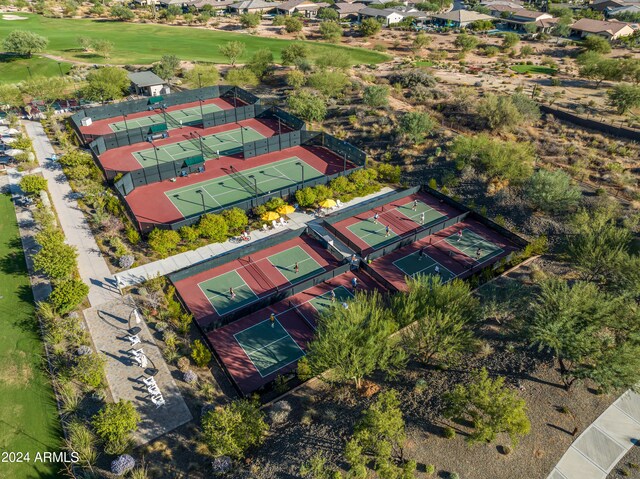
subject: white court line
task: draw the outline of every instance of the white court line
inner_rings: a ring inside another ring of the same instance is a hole
[[[234,287],[234,289],[239,289],[245,286],[250,290],[253,295],[253,299],[247,302],[244,302],[238,306],[225,312],[225,315],[242,308],[255,301],[259,298],[255,293],[247,284],[239,274],[237,270],[233,270],[242,283],[242,284],[237,287]],[[197,284],[199,288],[202,293],[208,300],[218,316],[221,316],[214,304],[211,301],[208,295],[202,290],[201,284],[207,282],[207,280]],[[213,277],[209,279],[214,279]]]
[[[416,251],[397,260],[393,262],[393,265],[407,275],[413,278],[416,275],[420,274],[424,271],[437,265],[442,269],[448,272],[451,277],[454,278],[458,276],[431,257],[425,254],[433,263],[430,265],[412,274],[410,274],[400,266],[395,263],[404,260],[409,257],[418,254],[419,256],[419,251]]]
[[[319,314],[319,311],[311,301],[315,300],[319,298],[322,298],[327,295],[330,295],[331,291],[334,291],[338,289],[343,289],[353,298],[355,298],[355,295],[349,291],[349,289],[343,285],[341,285],[335,288],[334,288],[327,292],[322,294],[322,295],[317,296],[311,300],[306,301],[305,303],[301,303],[297,308],[303,304],[310,303],[311,307],[313,307]]]

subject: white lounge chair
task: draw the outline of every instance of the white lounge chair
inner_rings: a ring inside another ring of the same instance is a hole
[[[280,225],[283,226],[287,225],[288,223],[289,222],[285,220],[284,217],[280,217]]]
[[[162,406],[166,403],[163,397],[161,396],[153,396],[151,399],[152,401],[156,406],[158,408]]]
[[[144,354],[144,352],[142,348],[138,349],[131,349],[130,351],[133,356],[138,357],[143,356]]]
[[[136,345],[140,343],[141,341],[140,337],[137,335],[133,335],[131,336],[127,336],[127,338],[126,338],[132,345]]]
[[[274,220],[272,220],[272,225],[273,229],[275,229],[279,227],[281,225]]]
[[[336,203],[336,207],[339,208],[343,206],[343,203],[339,200],[337,200]]]
[[[262,230],[266,232],[267,230],[268,232],[268,228],[267,224],[263,224],[262,229]]]
[[[146,386],[155,386],[157,385],[154,377],[152,375],[151,377],[141,379]]]
[[[149,386],[147,389],[150,395],[155,396],[161,396],[161,393],[159,389],[156,385],[152,386]]]

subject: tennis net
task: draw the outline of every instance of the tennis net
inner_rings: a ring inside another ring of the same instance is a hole
[[[255,273],[254,276],[256,276],[260,278],[268,285],[273,289],[278,289],[278,288],[268,277],[268,276],[263,273],[253,260],[249,256],[248,261],[249,261],[248,265],[252,266],[251,270]]]
[[[443,240],[427,245],[442,252],[466,268],[473,267],[474,260],[468,256],[451,248],[445,248],[439,244],[445,242]]]
[[[253,184],[243,175],[236,169],[232,165],[230,168],[230,176],[236,180],[246,191],[253,195],[264,195],[265,193],[254,184]]]
[[[312,329],[310,330],[316,330],[316,326],[310,321],[307,318],[299,309],[299,305],[293,308],[293,309],[296,314]]]

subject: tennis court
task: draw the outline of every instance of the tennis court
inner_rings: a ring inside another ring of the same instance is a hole
[[[301,182],[303,170],[305,180],[311,180],[325,175],[298,157],[292,157],[265,165],[242,171],[232,170],[227,171],[229,176],[215,178],[188,186],[171,190],[165,192],[166,196],[176,208],[185,218],[215,209],[231,206],[235,203],[247,200],[256,195],[256,186],[258,195],[293,186]]]
[[[171,162],[197,156],[203,156],[208,159],[224,155],[236,154],[241,149],[243,144],[265,138],[262,134],[250,127],[242,127],[236,129],[200,137],[194,134],[187,140],[167,145],[134,152],[133,156],[142,167],[154,166],[159,163]]]
[[[504,250],[488,240],[484,238],[468,228],[463,228],[461,237],[457,232],[444,239],[447,244],[453,247],[479,263],[482,263],[503,253]]]
[[[378,249],[394,241],[398,236],[421,227],[428,227],[442,221],[446,216],[429,205],[417,199],[396,205],[384,205],[365,214],[369,217],[364,218],[360,217],[359,221],[346,227],[349,232],[371,248]],[[376,213],[379,215],[376,223],[373,218]],[[387,224],[390,228],[387,236],[386,229]]]
[[[281,369],[303,357],[305,353],[276,317],[275,322],[268,318],[233,335],[235,339],[260,375],[263,378],[276,371]]]
[[[108,125],[113,132],[124,131],[128,128],[131,129],[149,127],[153,125],[165,123],[169,125],[177,126],[181,124],[185,126],[192,123],[199,122],[202,118],[202,114],[206,114],[221,111],[220,107],[212,103],[202,104],[202,108],[199,106],[167,112],[166,116],[161,112],[142,117],[124,121],[115,122]]]
[[[220,316],[227,314],[248,304],[257,299],[257,295],[235,270],[229,272],[203,282],[198,284],[200,289],[210,302],[213,307]],[[236,296],[231,298],[231,288]]]
[[[420,251],[416,251],[394,261],[393,265],[402,271],[407,276],[414,278],[419,275],[437,275],[442,278],[443,282],[448,282],[457,276],[454,273],[448,269],[443,265],[425,253],[421,255]],[[435,271],[437,266],[439,268],[439,272]]]
[[[291,283],[298,282],[317,275],[324,271],[324,268],[303,249],[299,246],[295,246],[284,251],[265,258]],[[270,275],[268,269],[265,274]]]

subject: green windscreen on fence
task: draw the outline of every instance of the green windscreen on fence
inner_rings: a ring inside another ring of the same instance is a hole
[[[149,104],[151,105],[159,103],[165,100],[163,96],[155,96],[149,98],[148,103]]]
[[[163,132],[167,131],[168,128],[166,123],[161,123],[157,124],[154,124],[150,125],[149,129],[149,133],[151,134]]]
[[[199,155],[191,157],[185,159],[184,162],[183,167],[193,166],[204,162],[205,161],[203,156],[202,155]]]

